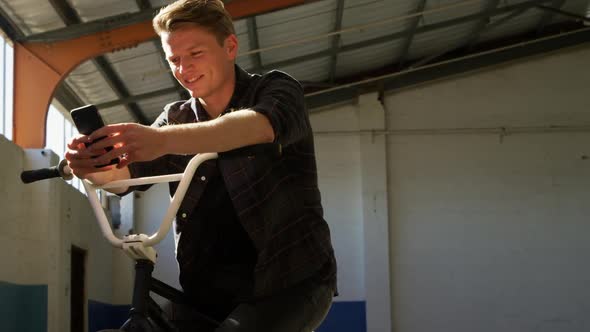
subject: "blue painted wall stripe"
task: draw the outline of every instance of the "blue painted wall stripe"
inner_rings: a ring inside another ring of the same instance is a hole
[[[334,302],[326,318],[320,327],[315,332],[366,332],[366,307],[364,301],[351,301],[349,302]],[[89,300],[89,332],[95,332],[104,329],[115,329],[120,327],[127,319],[130,307],[129,305],[112,305]]]
[[[326,318],[320,327],[315,332],[366,332],[366,310],[365,301],[347,301],[345,302],[333,302],[332,306]]]
[[[47,332],[47,318],[48,296],[47,285],[21,285],[0,281],[0,330],[3,332]]]
[[[91,300],[88,300],[88,316],[89,332],[94,332],[105,329],[117,329],[122,326],[125,321],[127,320],[131,306],[129,305],[113,305]]]
[[[47,307],[48,303],[47,292],[47,285],[19,285],[0,281],[0,331],[5,332],[47,332]],[[364,301],[353,301],[351,302],[334,302],[326,319],[316,332],[366,332],[366,310]],[[130,305],[114,305],[88,300],[89,332],[96,332],[102,329],[115,329],[119,327],[126,321],[130,309]]]

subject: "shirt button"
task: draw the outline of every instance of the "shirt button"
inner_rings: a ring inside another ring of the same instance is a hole
[[[187,214],[186,213],[182,213],[181,216],[182,218],[186,218],[187,216]]]
[[[201,179],[203,181],[207,180],[206,179],[206,177],[205,176],[201,176],[200,180]]]

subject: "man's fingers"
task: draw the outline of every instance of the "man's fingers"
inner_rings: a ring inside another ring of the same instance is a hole
[[[85,179],[89,174],[101,172],[108,171],[114,168],[113,166],[109,165],[110,166],[100,167],[102,168],[97,168],[93,166],[86,168],[81,168],[75,169],[73,170],[73,174],[77,177],[81,179]]]
[[[67,144],[69,148],[74,149],[79,149],[81,144],[89,142],[88,136],[84,135],[79,135],[75,137]]]
[[[85,158],[84,154],[88,154],[88,152],[83,150],[69,149],[65,151],[64,158],[68,160],[81,159]]]
[[[125,132],[125,128],[127,128],[129,124],[124,123],[122,124],[114,124],[105,126],[100,128],[95,131],[90,135],[89,134],[89,138],[92,142],[98,138],[105,136],[111,136],[117,133]]]
[[[69,160],[72,159],[86,159],[98,156],[105,152],[101,151],[94,151],[87,149],[70,149],[66,151],[65,158]]]
[[[74,158],[68,162],[69,167],[72,169],[76,169],[93,168],[97,165],[95,164],[94,159],[88,158],[81,159],[77,158]]]
[[[91,151],[96,152],[101,151],[108,147],[112,147],[113,146],[122,144],[121,140],[123,139],[122,135],[117,135],[119,136],[114,136],[106,137],[100,140],[93,143],[88,147]]]
[[[121,147],[112,149],[112,150],[104,154],[103,154],[99,157],[92,159],[95,165],[97,165],[106,164],[110,162],[110,160],[117,158],[124,154],[129,152],[130,147],[127,145]]]

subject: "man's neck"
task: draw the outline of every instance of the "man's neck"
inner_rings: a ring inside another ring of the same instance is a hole
[[[236,69],[232,68],[229,80],[221,87],[220,91],[206,98],[198,98],[201,104],[212,120],[213,119],[219,117],[223,113],[227,107],[233,95],[236,84],[236,75],[235,70]]]

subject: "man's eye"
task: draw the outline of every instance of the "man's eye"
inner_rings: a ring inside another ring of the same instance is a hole
[[[168,61],[173,64],[177,64],[179,61],[179,59],[177,58],[173,58]]]
[[[194,56],[198,56],[201,55],[202,52],[200,51],[196,52],[192,52],[191,54],[194,58]]]

